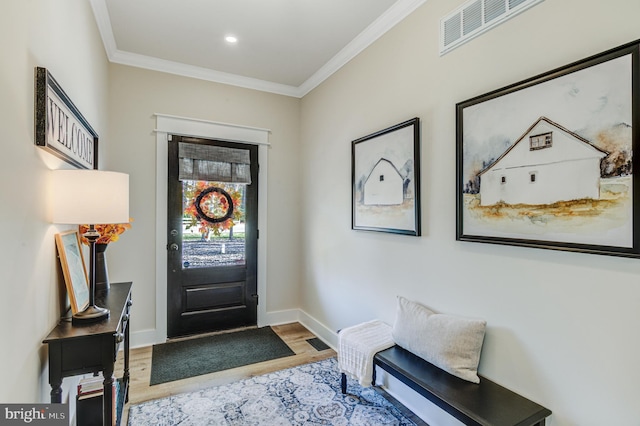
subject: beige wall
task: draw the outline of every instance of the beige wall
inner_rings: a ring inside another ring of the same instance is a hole
[[[129,173],[131,190],[130,213],[134,220],[133,226],[109,251],[110,280],[114,281],[134,280],[135,307],[132,328],[134,333],[156,329],[156,268],[156,142],[154,114],[158,113],[269,129],[271,146],[268,150],[267,229],[268,240],[266,311],[294,310],[299,306],[298,291],[301,258],[299,253],[300,217],[297,210],[300,192],[298,159],[299,155],[299,99],[250,90],[119,65],[112,65],[110,69],[110,139],[104,147],[113,160],[111,169]]]
[[[131,174],[131,213],[135,224],[108,253],[111,279],[135,281],[134,336],[155,328],[155,112],[271,129],[268,190],[268,312],[301,310],[318,326],[328,331],[376,317],[393,323],[396,294],[419,300],[439,311],[486,318],[489,326],[480,368],[484,374],[554,410],[550,425],[637,424],[638,372],[634,367],[640,347],[640,286],[640,263],[636,260],[455,241],[455,103],[639,38],[640,3],[635,0],[613,0],[609,2],[547,1],[441,58],[437,55],[438,18],[458,4],[443,0],[431,0],[310,94],[300,100],[107,63],[88,2],[79,0],[7,0],[0,15],[0,44],[4,59],[0,71],[0,114],[4,138],[0,172],[0,219],[4,238],[0,250],[0,318],[3,324],[0,364],[6,385],[0,392],[0,402],[46,401],[48,397],[46,348],[40,343],[60,317],[60,284],[53,236],[62,229],[48,223],[44,209],[49,170],[66,166],[33,145],[33,67],[47,67],[100,135],[100,167]],[[350,140],[416,116],[422,120],[422,238],[351,231]]]
[[[41,343],[59,319],[61,312],[59,298],[66,293],[61,289],[53,235],[63,229],[47,223],[46,198],[50,169],[67,167],[55,158],[34,146],[33,128],[34,124],[34,67],[41,66],[47,68],[101,137],[106,137],[107,107],[107,61],[88,1],[75,0],[61,2],[57,0],[4,0],[0,17],[0,51],[3,55],[0,70],[0,120],[2,131],[2,155],[0,159],[0,222],[2,229],[2,243],[0,247],[0,321],[3,325],[1,333],[0,364],[4,385],[0,390],[0,402],[27,402],[47,400],[49,392],[46,347]]]
[[[0,246],[0,265],[4,271],[0,295],[0,310],[4,325],[2,341],[9,342],[0,353],[0,363],[5,380],[16,385],[0,392],[1,402],[22,402],[48,400],[47,352],[42,340],[59,319],[65,294],[58,272],[54,235],[63,229],[47,223],[46,202],[49,169],[70,167],[33,145],[33,67],[44,66],[50,71],[100,135],[100,168],[130,173],[132,214],[134,225],[107,254],[111,281],[133,280],[135,284],[133,337],[155,327],[155,154],[154,113],[163,113],[270,129],[268,197],[267,202],[268,266],[267,311],[291,310],[298,307],[299,250],[299,216],[296,210],[300,192],[298,174],[299,100],[292,98],[115,65],[109,67],[89,3],[77,0],[62,3],[52,0],[11,0],[0,18],[0,41],[5,60],[0,68],[0,106],[5,138],[5,153],[1,170],[0,214],[6,243]]]
[[[549,407],[554,413],[549,425],[637,425],[640,372],[634,367],[640,350],[640,260],[455,241],[455,123],[456,103],[640,38],[640,1],[618,0],[603,2],[571,0],[547,1],[442,57],[438,55],[438,19],[462,2],[430,0],[302,100],[302,220],[305,225],[302,246],[304,263],[301,309],[332,331],[374,317],[393,323],[396,294],[418,300],[439,311],[484,318],[489,322],[480,368],[485,375]],[[422,216],[423,234],[421,238],[351,231],[351,140],[417,116],[422,120]]]

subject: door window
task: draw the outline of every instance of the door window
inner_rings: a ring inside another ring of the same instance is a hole
[[[183,240],[182,261],[182,269],[222,266],[239,265],[245,265],[245,204],[246,185],[220,182],[182,180],[183,208],[182,234]]]

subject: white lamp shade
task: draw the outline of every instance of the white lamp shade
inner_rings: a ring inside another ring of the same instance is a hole
[[[52,207],[51,211],[53,223],[64,224],[113,224],[129,222],[129,175],[123,173],[94,170],[54,170],[51,199]]]

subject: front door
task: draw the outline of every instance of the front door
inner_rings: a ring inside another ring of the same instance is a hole
[[[168,219],[167,328],[168,338],[253,325],[257,325],[257,257],[258,179],[257,146],[177,136],[172,136],[169,143],[168,174]]]

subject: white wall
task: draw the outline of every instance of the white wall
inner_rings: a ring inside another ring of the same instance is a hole
[[[268,156],[267,209],[267,230],[261,230],[261,235],[268,235],[266,299],[259,302],[266,304],[266,312],[289,311],[299,307],[298,287],[301,259],[299,251],[300,219],[297,209],[300,191],[299,176],[299,103],[298,99],[119,65],[110,65],[110,141],[103,147],[113,160],[111,169],[130,174],[130,214],[134,220],[133,225],[108,252],[110,281],[133,281],[132,345],[148,344],[158,326],[156,322],[156,211],[156,121],[154,114],[158,113],[261,128],[270,129]]]
[[[544,2],[444,56],[438,56],[438,19],[463,1],[430,0],[302,100],[302,183],[303,259],[302,310],[332,331],[375,317],[393,323],[396,294],[412,298],[442,312],[485,318],[489,323],[479,371],[486,376],[552,409],[551,425],[637,425],[640,418],[637,359],[640,352],[640,260],[455,241],[455,104],[473,97],[640,38],[640,1],[616,0],[605,2],[570,0]],[[422,238],[351,231],[351,141],[418,115],[422,120]]]
[[[3,0],[0,16],[0,51],[3,55],[0,70],[0,127],[2,131],[2,154],[0,158],[0,225],[3,233],[0,248],[0,321],[3,325],[0,332],[0,368],[5,386],[0,387],[0,402],[49,402],[47,351],[42,341],[58,321],[61,313],[61,279],[58,274],[54,235],[62,229],[47,223],[46,198],[50,169],[67,167],[57,159],[34,146],[34,67],[39,66],[47,68],[101,137],[106,139],[107,103],[107,61],[89,4],[80,0],[65,1],[53,0]]]

